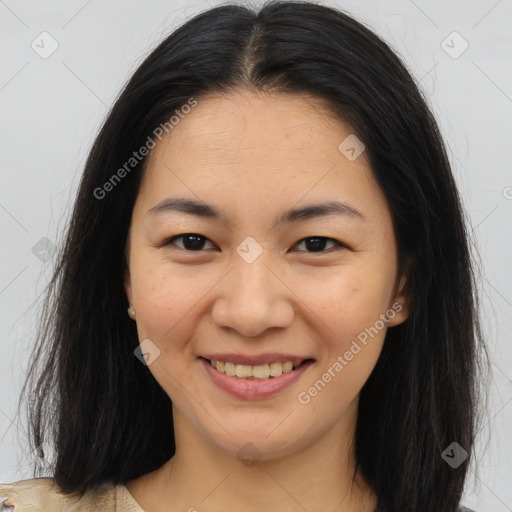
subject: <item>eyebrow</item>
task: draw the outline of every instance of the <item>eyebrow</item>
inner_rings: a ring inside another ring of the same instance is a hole
[[[276,223],[296,223],[316,218],[333,215],[340,215],[355,219],[366,220],[361,212],[345,202],[335,201],[329,201],[322,203],[309,205],[301,208],[293,209],[284,212],[276,221]],[[223,221],[227,225],[221,212],[213,206],[203,202],[187,198],[167,198],[148,210],[147,215],[155,216],[170,212],[179,212],[189,214],[208,219]]]

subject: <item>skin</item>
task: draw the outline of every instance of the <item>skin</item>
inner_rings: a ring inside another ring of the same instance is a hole
[[[359,394],[380,356],[386,330],[406,320],[408,311],[404,289],[405,277],[398,274],[396,241],[390,212],[364,152],[352,162],[337,147],[354,130],[330,114],[319,99],[299,94],[266,94],[244,91],[198,97],[198,103],[151,152],[133,212],[128,242],[128,265],[125,281],[126,297],[134,305],[139,340],[150,339],[161,353],[147,368],[173,401],[176,455],[160,468],[125,485],[135,500],[148,512],[197,510],[202,511],[346,511],[373,512],[377,498],[360,473],[355,476],[353,445]],[[247,400],[234,397],[213,384],[197,357],[209,352],[231,352],[255,355],[264,352],[290,353],[314,358],[315,362],[292,386],[269,399]],[[299,403],[298,394],[308,390],[351,345],[358,335],[394,306],[402,309],[360,350],[308,404]],[[345,201],[362,213],[365,220],[342,215],[330,215],[288,225],[274,221],[286,210],[330,200]],[[205,201],[221,210],[224,222],[171,211],[154,218],[147,211],[171,195]],[[256,240],[264,252],[250,264],[235,250],[248,235]],[[189,232],[206,237],[199,251],[190,250],[190,241],[179,237],[170,245],[163,245],[168,238]],[[237,457],[238,451],[250,441],[261,458],[250,467]],[[347,244],[348,249],[328,240],[318,253],[306,243],[310,237],[325,237]]]

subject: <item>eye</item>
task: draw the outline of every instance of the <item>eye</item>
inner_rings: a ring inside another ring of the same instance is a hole
[[[325,243],[331,242],[335,244],[335,247],[343,248],[347,248],[346,245],[334,239],[326,237],[307,237],[297,242],[297,246],[304,243],[306,248],[312,249],[310,252],[316,253],[321,252],[329,252],[325,250]]]
[[[210,240],[203,236],[195,233],[188,233],[174,236],[166,240],[162,245],[164,246],[173,245],[175,240],[182,239],[183,245],[181,248],[188,251],[196,252],[200,252],[204,247],[205,242]],[[334,247],[343,248],[348,248],[346,245],[334,239],[326,237],[308,237],[301,240],[294,245],[297,246],[304,243],[308,253],[309,252],[315,253],[324,252],[328,252],[325,248],[326,243],[334,243]]]
[[[176,239],[183,239],[184,245],[183,249],[190,251],[200,251],[204,246],[204,242],[209,239],[201,235],[193,233],[188,233],[184,234],[178,235],[172,237],[164,242],[163,246],[172,245]]]

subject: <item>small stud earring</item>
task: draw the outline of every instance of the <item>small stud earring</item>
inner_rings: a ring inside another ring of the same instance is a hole
[[[135,311],[132,304],[130,302],[129,306],[128,311],[127,309],[129,316],[133,319],[135,319]]]

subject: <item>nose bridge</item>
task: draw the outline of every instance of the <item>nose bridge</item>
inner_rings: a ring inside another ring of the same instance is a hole
[[[276,288],[276,279],[269,267],[275,266],[275,261],[270,250],[251,237],[246,237],[236,248],[236,254],[233,255],[233,287],[229,292],[232,300],[244,308],[250,307],[252,311],[260,310],[262,313],[268,309],[279,293]]]
[[[293,320],[293,307],[286,298],[286,286],[275,276],[280,272],[276,267],[276,261],[270,250],[266,249],[254,239],[248,237],[237,247],[233,257],[228,280],[222,290],[214,308],[214,320],[219,326],[230,327],[235,329],[245,336],[252,337],[271,327],[286,327]]]
[[[239,300],[244,300],[248,297],[254,300],[264,299],[269,300],[272,293],[271,289],[277,283],[271,283],[270,276],[273,276],[269,269],[272,265],[272,260],[270,252],[267,248],[258,255],[254,257],[254,249],[250,247],[246,253],[242,252],[248,247],[241,244],[237,249],[237,254],[233,256],[234,285],[230,295],[237,296]]]

